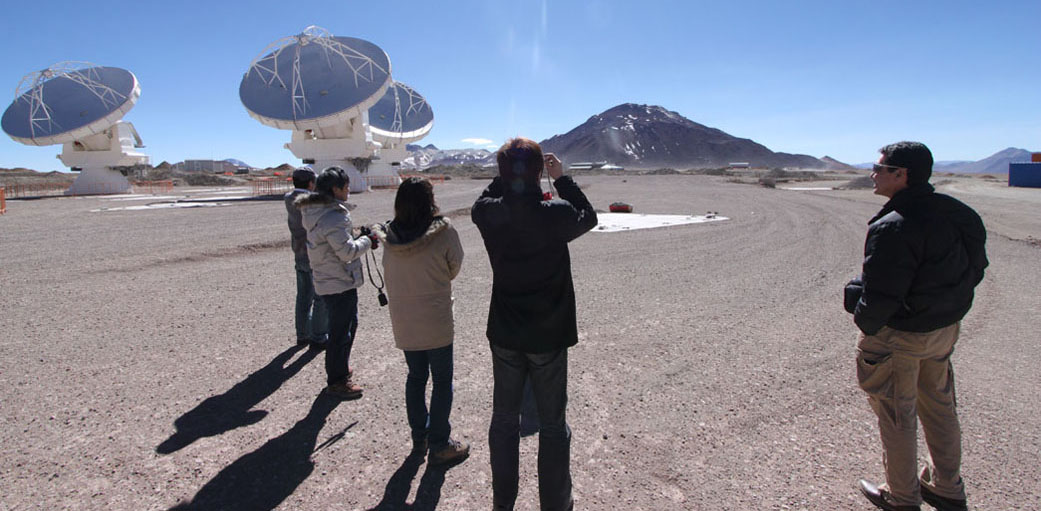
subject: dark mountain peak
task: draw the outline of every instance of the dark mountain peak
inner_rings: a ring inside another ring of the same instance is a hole
[[[661,106],[630,103],[623,103],[591,117],[587,121],[568,132],[541,142],[544,150],[562,155],[571,161],[608,161],[614,164],[640,168],[671,167],[696,167],[705,168],[723,166],[736,161],[749,162],[755,166],[769,166],[819,168],[824,164],[812,156],[775,153],[753,141],[732,136],[720,130],[699,124]]]
[[[630,125],[636,123],[667,122],[677,122],[683,124],[696,124],[677,113],[656,105],[651,105],[628,103],[623,103],[591,117],[590,121],[600,124],[623,125]]]
[[[431,151],[438,151],[439,149],[433,144],[429,144],[425,146],[422,146],[418,144],[406,144],[406,151],[412,152],[424,150]]]

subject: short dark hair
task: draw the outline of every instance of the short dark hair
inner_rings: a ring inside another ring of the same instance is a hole
[[[403,180],[398,188],[394,204],[395,215],[393,222],[398,225],[404,230],[417,230],[429,226],[435,215],[439,214],[439,209],[435,202],[432,184],[425,178],[413,176]]]
[[[311,178],[302,179],[298,177],[294,174],[292,180],[294,188],[301,189],[307,189],[310,184],[315,180],[314,174],[310,174]]]
[[[334,198],[333,189],[343,187],[349,184],[349,179],[345,171],[339,167],[333,166],[325,169],[317,178],[315,192],[328,198]]]
[[[544,167],[543,153],[540,145],[532,140],[520,137],[516,137],[509,140],[501,146],[497,152],[497,161],[500,175],[505,185],[519,181],[523,184],[537,184]]]
[[[927,183],[931,175],[934,161],[931,152],[926,145],[919,142],[903,141],[883,146],[879,151],[883,156],[883,164],[907,168],[907,181],[908,185]]]

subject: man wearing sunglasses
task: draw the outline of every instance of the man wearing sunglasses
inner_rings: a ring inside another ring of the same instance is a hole
[[[967,509],[965,490],[960,473],[961,435],[957,412],[951,356],[959,334],[960,321],[972,306],[975,286],[981,281],[988,263],[985,252],[986,231],[978,214],[960,201],[936,192],[928,182],[934,161],[928,147],[916,142],[899,142],[880,148],[881,156],[873,169],[874,193],[890,199],[869,222],[861,276],[846,285],[845,306],[862,332],[857,347],[857,378],[878,418],[887,484],[877,486],[861,479],[859,489],[873,505],[884,510],[919,510],[922,500],[941,511]],[[917,424],[920,419],[930,454],[927,466],[917,470]]]

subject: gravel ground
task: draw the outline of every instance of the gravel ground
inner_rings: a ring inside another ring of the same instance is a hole
[[[360,295],[360,326],[351,362],[366,393],[360,401],[337,403],[318,396],[325,381],[321,355],[295,349],[292,319],[295,280],[281,201],[238,202],[222,207],[91,212],[128,204],[101,197],[9,201],[0,234],[0,509],[487,509],[492,505],[486,431],[491,413],[491,363],[484,333],[491,278],[487,256],[467,209],[487,181],[453,180],[434,188],[442,209],[458,226],[467,256],[456,286],[454,436],[472,444],[472,458],[448,470],[407,463],[409,437],[404,408],[405,359],[393,346],[388,317],[368,283]],[[853,486],[857,478],[883,479],[875,419],[854,381],[855,327],[841,306],[841,287],[858,270],[866,223],[884,200],[866,191],[794,191],[731,183],[711,176],[582,176],[578,180],[598,209],[623,200],[642,213],[699,214],[715,210],[730,221],[608,234],[592,232],[571,244],[580,320],[580,342],[570,353],[570,415],[575,499],[578,509],[871,510]],[[964,475],[973,509],[1041,509],[1041,400],[1036,328],[1041,289],[1041,190],[1013,189],[983,179],[955,178],[940,186],[979,210],[989,230],[989,268],[955,354],[964,437]],[[536,437],[523,438],[519,510],[537,509]],[[354,195],[356,224],[391,218],[393,190]]]

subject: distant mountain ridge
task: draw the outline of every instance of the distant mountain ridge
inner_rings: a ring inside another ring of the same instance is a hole
[[[943,168],[942,171],[946,172],[969,173],[1001,173],[1008,172],[1009,163],[1016,162],[1031,162],[1031,152],[1024,149],[1009,147],[990,156],[981,160],[974,162],[969,162],[962,165],[955,165]]]
[[[966,173],[978,174],[993,173],[1007,173],[1009,163],[1017,162],[1030,162],[1032,152],[1024,149],[1009,147],[983,159],[976,161],[934,161],[933,172]],[[860,163],[855,167],[866,169],[871,168],[872,163]]]

